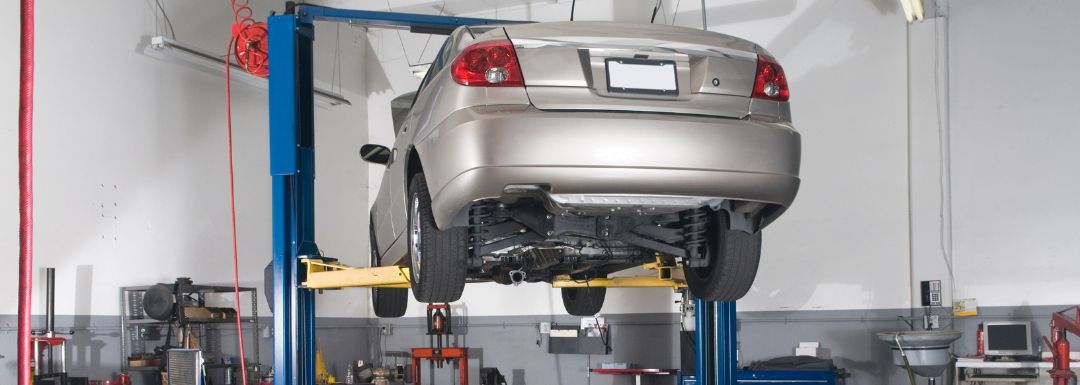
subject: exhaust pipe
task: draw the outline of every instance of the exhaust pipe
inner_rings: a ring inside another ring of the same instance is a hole
[[[492,280],[497,283],[504,285],[518,285],[525,281],[527,274],[521,269],[508,270],[510,267],[498,266],[492,270]]]
[[[526,277],[526,273],[522,270],[513,270],[508,273],[511,283],[516,286],[520,284],[525,281]]]

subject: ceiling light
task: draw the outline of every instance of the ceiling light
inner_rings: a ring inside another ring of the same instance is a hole
[[[923,0],[899,0],[904,12],[907,22],[911,23],[917,20],[921,22],[924,18]]]

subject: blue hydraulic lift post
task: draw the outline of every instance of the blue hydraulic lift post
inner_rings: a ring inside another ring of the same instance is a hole
[[[737,326],[735,302],[712,302],[695,298],[695,385],[736,385],[737,355]]]
[[[280,385],[314,385],[315,339],[315,291],[297,287],[303,279],[298,265],[300,258],[321,258],[314,239],[314,130],[313,61],[314,21],[344,22],[375,27],[407,27],[417,32],[447,34],[461,25],[474,25],[520,23],[516,21],[338,9],[300,4],[294,7],[291,13],[268,17],[270,74],[269,79],[269,114],[270,168],[272,179],[274,310],[274,383]]]

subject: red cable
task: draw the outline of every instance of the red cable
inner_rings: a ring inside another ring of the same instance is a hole
[[[19,149],[20,237],[18,308],[17,377],[18,385],[31,385],[31,368],[30,364],[32,352],[30,334],[33,256],[33,218],[32,147],[34,48],[34,0],[22,0],[20,4],[21,29],[20,54]]]
[[[235,183],[233,157],[233,136],[231,106],[231,57],[235,39],[230,39],[227,50],[225,74],[226,84],[226,110],[227,120],[228,166],[231,225],[232,237],[232,258],[234,278],[234,287],[237,335],[241,368],[242,385],[248,385],[244,347],[243,333],[240,314],[240,298],[238,268],[238,255],[235,195]]]

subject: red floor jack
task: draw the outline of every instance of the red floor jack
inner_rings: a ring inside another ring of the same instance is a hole
[[[1052,314],[1050,325],[1051,329],[1051,339],[1043,338],[1052,353],[1053,361],[1053,366],[1049,373],[1054,385],[1067,385],[1076,378],[1076,374],[1069,369],[1070,363],[1070,345],[1067,339],[1067,331],[1080,336],[1080,306],[1075,306]],[[1071,319],[1067,314],[1071,312],[1075,312]]]
[[[456,359],[458,364],[459,378],[459,384],[468,385],[468,348],[462,347],[449,347],[447,339],[452,332],[451,323],[451,312],[448,304],[427,304],[427,327],[431,348],[411,348],[412,358],[412,373],[413,385],[421,385],[420,368],[420,363],[423,358],[431,361],[441,369],[444,362]]]

